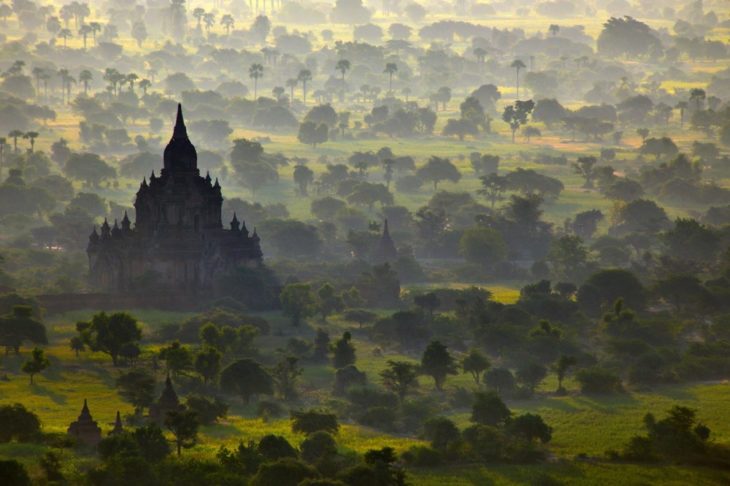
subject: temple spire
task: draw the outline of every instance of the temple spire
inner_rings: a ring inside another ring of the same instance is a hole
[[[187,133],[183,115],[181,103],[178,103],[176,122],[174,129],[173,138],[187,138]]]

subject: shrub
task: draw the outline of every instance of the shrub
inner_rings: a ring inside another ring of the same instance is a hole
[[[576,378],[580,385],[581,392],[585,394],[606,394],[617,393],[623,391],[622,383],[619,377],[610,371],[601,368],[593,367],[595,368],[585,369],[580,371],[576,374]]]

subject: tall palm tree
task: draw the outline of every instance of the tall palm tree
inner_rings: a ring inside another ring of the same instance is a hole
[[[129,84],[130,88],[130,92],[134,93],[134,83],[140,78],[135,73],[131,73],[126,76],[125,81]]]
[[[392,79],[394,74],[398,71],[398,66],[394,63],[387,63],[384,70],[384,73],[387,73],[389,77],[389,92],[392,92]]]
[[[306,93],[307,83],[312,80],[312,75],[311,71],[307,69],[302,69],[297,76],[297,80],[302,83],[303,103],[306,107]]]
[[[213,26],[215,23],[215,14],[211,12],[206,12],[204,16],[203,17],[203,21],[205,25],[206,31],[208,35],[210,34],[210,30]]]
[[[286,81],[286,85],[290,90],[290,104],[293,102],[294,98],[294,90],[298,84],[299,80],[295,78],[291,78]]]
[[[226,15],[223,15],[220,22],[224,27],[226,30],[226,34],[230,36],[230,30],[234,27],[235,21],[232,15],[228,14],[224,14]]]
[[[7,141],[5,137],[0,137],[0,181],[2,181],[2,171],[4,163],[4,154],[5,148],[7,145]]]
[[[34,67],[32,71],[33,76],[34,75],[36,82],[36,98],[40,98],[40,79],[44,72],[44,69],[40,67]]]
[[[88,25],[82,25],[80,29],[79,30],[79,35],[81,35],[83,39],[83,44],[85,50],[87,47],[87,40],[88,36],[92,33],[91,27]]]
[[[193,10],[192,15],[197,21],[197,28],[199,31],[203,29],[201,24],[204,16],[206,12],[203,8],[198,7]]]
[[[102,28],[101,24],[98,22],[91,22],[90,21],[89,26],[91,30],[92,36],[94,43],[95,46],[96,44],[96,36],[97,32],[100,32]]]
[[[142,79],[138,84],[138,85],[143,92],[143,95],[146,96],[147,94],[147,90],[151,87],[151,83],[150,80],[146,79]]]
[[[680,110],[680,128],[683,128],[684,119],[685,111],[688,107],[688,103],[685,101],[681,101],[677,103],[676,108]]]
[[[61,79],[62,102],[65,103],[66,101],[65,96],[67,83],[70,76],[69,71],[68,69],[63,68],[58,71],[58,75]]]
[[[39,133],[34,131],[30,131],[23,134],[23,138],[29,140],[30,146],[29,151],[31,154],[34,152],[34,148],[35,140],[39,135]]]
[[[695,107],[695,111],[700,111],[703,105],[706,98],[706,93],[704,89],[695,88],[690,91],[690,95],[689,100],[694,103]]]
[[[249,71],[249,76],[254,82],[254,100],[258,99],[257,98],[257,85],[258,79],[262,77],[264,72],[263,64],[255,63],[250,66]]]
[[[73,36],[70,30],[71,29],[66,28],[59,30],[58,37],[62,38],[64,42],[64,48],[68,47],[67,46],[67,39]]]
[[[83,83],[84,91],[84,95],[86,96],[88,95],[89,83],[93,78],[93,74],[88,70],[82,70],[79,74],[79,81]]]
[[[18,154],[18,149],[17,144],[18,138],[22,137],[25,134],[21,131],[16,129],[9,132],[8,137],[12,138],[13,140],[14,149],[14,153]]]
[[[48,83],[51,78],[51,74],[47,71],[45,71],[41,74],[40,78],[43,82],[44,88],[44,97],[47,103],[48,99]]]
[[[337,62],[335,69],[341,73],[341,80],[342,82],[340,94],[340,101],[344,101],[345,81],[345,77],[346,73],[350,70],[351,66],[350,60],[342,59]]]
[[[520,59],[516,59],[511,63],[510,67],[516,70],[516,99],[519,99],[519,76],[520,70],[526,68],[526,66]]]

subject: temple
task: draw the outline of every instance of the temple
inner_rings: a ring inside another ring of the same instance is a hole
[[[77,421],[71,423],[67,431],[69,435],[73,437],[81,443],[90,446],[96,446],[101,440],[101,430],[96,421],[94,421],[89,410],[86,398],[82,409]]]
[[[157,402],[150,407],[150,418],[155,422],[161,425],[163,425],[168,413],[180,411],[182,407],[177,394],[174,389],[169,375],[168,375],[165,382],[165,386],[161,395]]]
[[[202,177],[197,166],[197,152],[188,137],[181,106],[178,105],[177,119],[172,137],[164,151],[164,165],[158,177],[153,171],[149,181],[143,180],[137,193],[135,203],[136,222],[133,226],[126,213],[121,222],[114,221],[113,227],[105,220],[98,233],[96,227],[90,235],[87,249],[90,271],[90,283],[97,291],[112,293],[143,291],[150,287],[158,291],[192,291],[211,288],[217,277],[226,270],[240,265],[257,266],[263,261],[259,238],[255,231],[250,235],[244,222],[240,224],[235,214],[228,228],[222,227],[221,214],[223,198],[218,180],[212,181],[210,175]]]
[[[389,220],[385,219],[383,228],[383,232],[379,241],[373,253],[372,260],[375,264],[391,263],[397,261],[398,257],[398,253],[395,244],[390,235],[388,221]]]

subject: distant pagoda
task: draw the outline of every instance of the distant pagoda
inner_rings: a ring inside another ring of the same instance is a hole
[[[173,412],[180,411],[182,407],[177,394],[174,389],[169,375],[168,375],[165,382],[165,386],[161,395],[157,402],[150,407],[150,418],[155,422],[159,424],[163,424],[166,418],[168,413]]]
[[[391,237],[389,230],[388,219],[384,220],[383,232],[373,255],[372,259],[374,264],[393,263],[398,259],[398,253],[395,245]]]
[[[88,407],[87,400],[84,398],[84,403],[80,414],[77,421],[71,423],[68,429],[67,433],[76,439],[82,444],[90,446],[96,446],[101,440],[101,430],[96,421],[94,421]]]
[[[124,431],[123,425],[119,411],[116,412],[116,417],[114,427],[112,431],[108,434],[111,436],[122,434]]]

